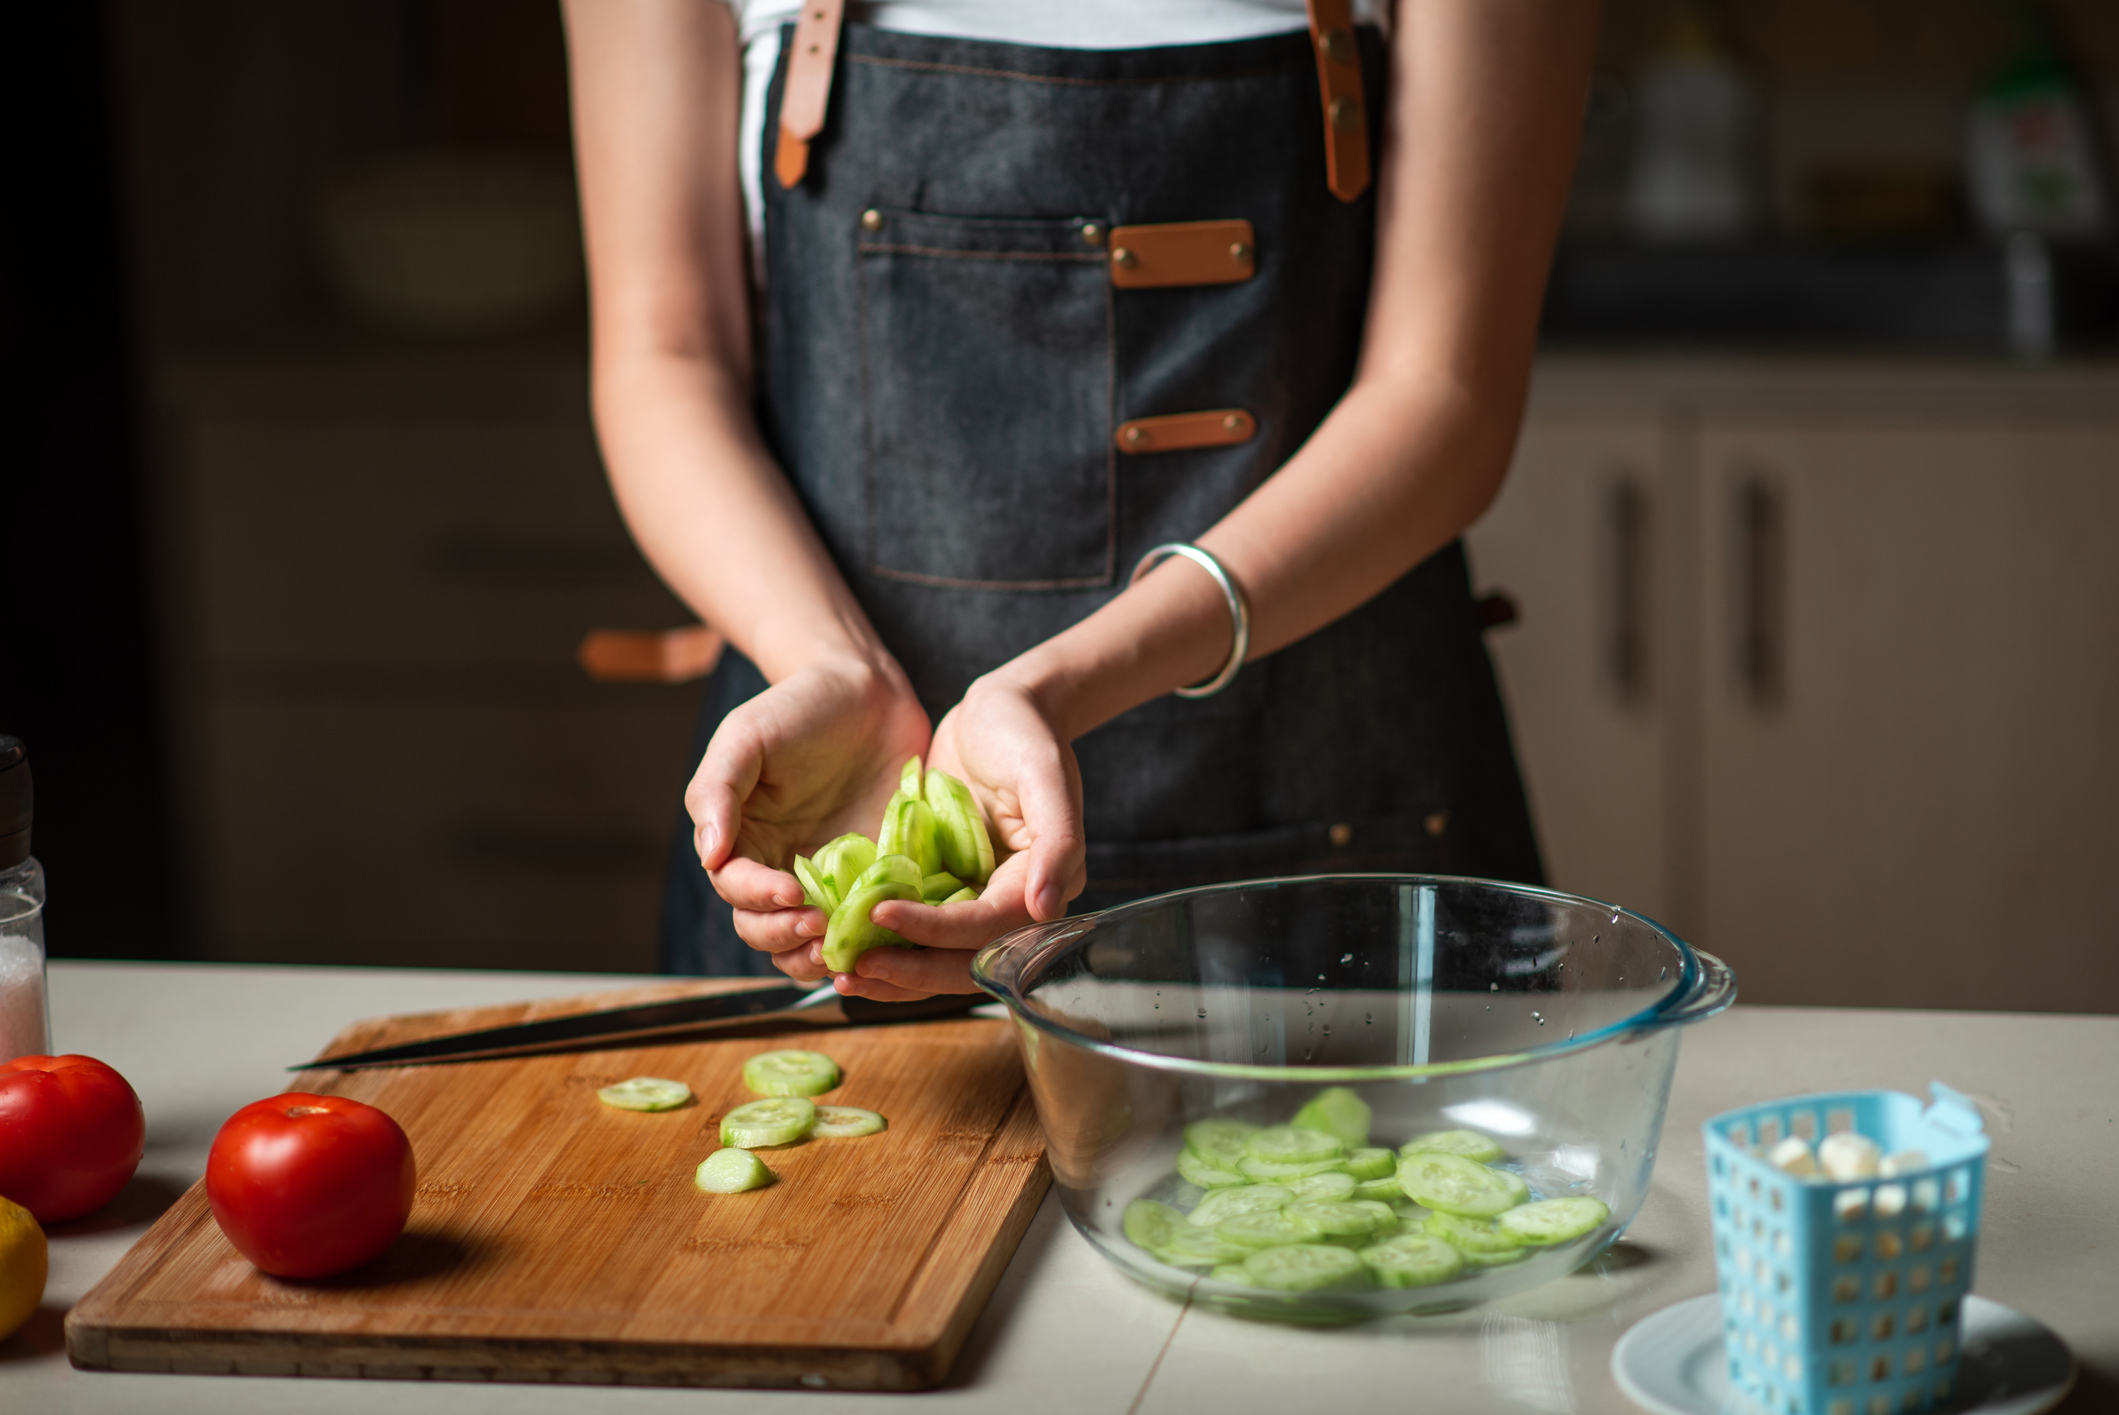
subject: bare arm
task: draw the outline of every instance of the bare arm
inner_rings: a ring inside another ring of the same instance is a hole
[[[759,666],[772,688],[732,713],[716,733],[687,793],[700,853],[747,941],[774,952],[794,975],[814,980],[822,970],[789,954],[824,931],[822,911],[804,909],[789,857],[848,829],[873,829],[905,757],[926,749],[929,723],[905,679],[840,576],[754,424],[744,221],[737,166],[741,73],[739,40],[729,8],[712,0],[565,0],[577,151],[592,297],[593,399],[599,437],[619,505],[638,543],[667,584]]]
[[[1372,597],[1461,533],[1494,499],[1511,458],[1526,392],[1545,280],[1564,205],[1593,54],[1597,8],[1593,0],[1422,0],[1401,6],[1392,40],[1391,87],[1379,172],[1377,256],[1364,345],[1354,384],[1296,457],[1200,539],[1243,587],[1254,617],[1250,656],[1261,657],[1328,624]],[[1049,705],[1056,723],[1070,738],[1173,687],[1212,675],[1229,652],[1229,625],[1219,592],[1197,568],[1174,560],[1102,610],[1002,670]]]

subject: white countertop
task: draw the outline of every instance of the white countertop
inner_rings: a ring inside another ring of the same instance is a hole
[[[148,1120],[147,1155],[133,1183],[110,1208],[52,1235],[52,1273],[43,1309],[0,1349],[0,1412],[338,1412],[736,1412],[851,1415],[873,1409],[1101,1415],[1312,1411],[1630,1413],[1607,1370],[1613,1342],[1639,1317],[1713,1288],[1699,1124],[1711,1114],[1749,1102],[1812,1090],[1886,1086],[1924,1095],[1930,1079],[1946,1080],[1979,1101],[1993,1142],[1975,1291],[2040,1318],[2069,1342],[2084,1372],[2064,1412],[2119,1412],[2119,1027],[2119,1018],[1740,1007],[1691,1031],[1683,1042],[1652,1191],[1623,1245],[1595,1267],[1485,1310],[1330,1331],[1282,1328],[1191,1310],[1133,1285],[1091,1251],[1048,1197],[944,1388],[921,1396],[438,1384],[76,1372],[63,1356],[62,1315],[201,1172],[218,1124],[240,1105],[285,1087],[285,1064],[309,1056],[347,1021],[363,1016],[558,995],[638,982],[638,978],[520,973],[55,963],[50,978],[57,1047],[101,1057],[125,1073],[142,1096]]]

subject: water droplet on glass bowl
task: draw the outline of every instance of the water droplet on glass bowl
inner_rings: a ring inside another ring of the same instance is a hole
[[[1498,982],[1490,982],[1489,988],[1490,992],[1498,992]]]
[[[1305,1063],[1312,1059],[1312,1048],[1306,1046],[1303,1050],[1302,1059]]]
[[[1539,1012],[1533,1009],[1532,1016],[1541,1027],[1545,1024],[1545,1020]]]
[[[1339,961],[1342,966],[1351,965],[1354,959],[1354,955],[1350,952],[1342,955]]]
[[[1207,1016],[1207,1009],[1201,1007],[1197,1009],[1197,1017],[1204,1020]]]

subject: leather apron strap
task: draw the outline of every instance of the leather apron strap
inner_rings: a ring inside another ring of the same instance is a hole
[[[1371,176],[1360,57],[1353,30],[1351,0],[1307,0],[1309,30],[1317,63],[1324,122],[1328,187],[1342,202],[1355,202],[1368,187]],[[793,31],[794,51],[788,63],[774,168],[782,188],[794,188],[806,174],[810,142],[821,132],[825,119],[846,0],[806,0]]]
[[[774,167],[783,188],[796,187],[806,172],[810,143],[823,128],[843,18],[844,0],[805,0],[796,24],[781,109],[780,129]]]

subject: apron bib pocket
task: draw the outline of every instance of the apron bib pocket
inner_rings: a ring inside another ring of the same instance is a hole
[[[1001,590],[1089,588],[1111,584],[1115,574],[1114,358],[1111,290],[1104,253],[1083,239],[1089,219],[1009,219],[946,216],[876,207],[863,215],[857,244],[869,569],[880,575],[947,587]]]

